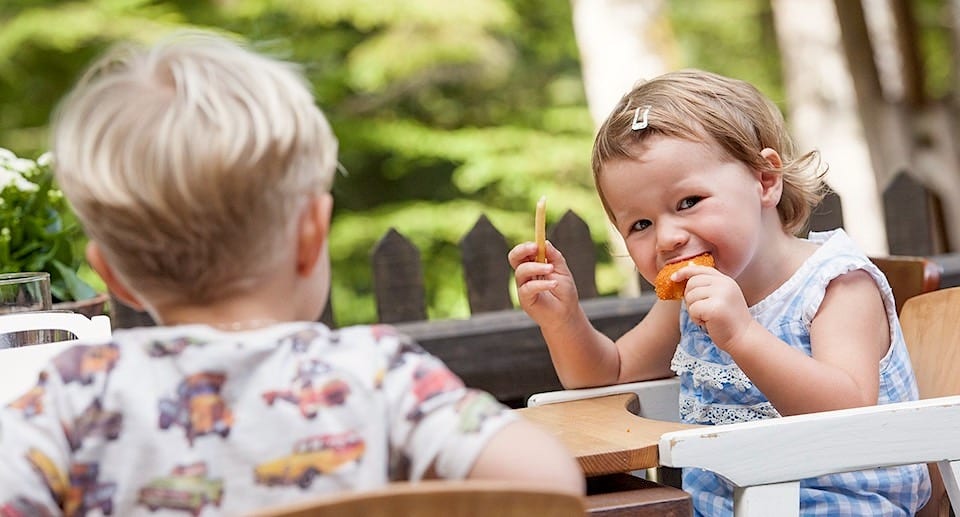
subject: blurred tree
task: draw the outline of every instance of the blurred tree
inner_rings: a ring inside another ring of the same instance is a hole
[[[547,0],[240,0],[5,0],[0,7],[0,145],[30,157],[45,151],[49,113],[86,64],[110,44],[121,39],[152,40],[174,28],[203,27],[242,37],[263,51],[302,63],[341,141],[342,174],[334,186],[336,201],[331,252],[334,272],[333,307],[338,325],[376,320],[368,255],[377,239],[393,226],[420,248],[425,265],[429,315],[434,318],[467,316],[457,243],[483,212],[511,243],[532,237],[533,208],[540,195],[548,195],[548,222],[571,208],[588,222],[596,243],[599,294],[614,294],[623,280],[611,263],[605,218],[593,190],[589,160],[596,113],[606,109],[586,97],[580,58],[588,45],[574,37],[573,3],[592,10],[600,0],[551,1]],[[654,29],[634,32],[635,42],[615,39],[595,47],[594,54],[654,37],[668,53],[664,61],[669,68],[695,66],[749,80],[784,107],[785,103],[770,0],[673,0],[641,3],[662,5]],[[923,37],[938,63],[948,61],[947,38]],[[923,0],[917,11],[926,19],[948,0]],[[950,73],[931,74],[942,91]],[[609,8],[630,4],[606,0]]]
[[[368,254],[375,241],[391,226],[412,239],[424,255],[430,317],[467,316],[457,244],[482,212],[513,242],[530,237],[533,205],[541,194],[551,196],[551,219],[571,208],[595,225],[599,243],[603,241],[603,218],[590,187],[589,160],[592,126],[585,104],[569,11],[547,0],[379,1],[228,0],[200,1],[95,0],[83,2],[21,1],[5,2],[0,20],[0,142],[20,153],[37,154],[46,147],[46,126],[50,111],[87,63],[113,41],[127,39],[151,40],[176,27],[209,27],[249,39],[260,50],[303,64],[341,142],[341,161],[345,173],[335,183],[336,208],[331,249],[334,270],[333,305],[338,324],[375,321]]]

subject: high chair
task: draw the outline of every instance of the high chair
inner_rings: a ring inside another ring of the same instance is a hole
[[[663,433],[659,445],[660,465],[674,468],[699,467],[715,471],[735,483],[735,516],[798,515],[799,480],[825,474],[905,464],[925,463],[936,464],[942,474],[942,484],[936,467],[931,467],[935,495],[919,515],[946,515],[952,502],[955,513],[960,514],[960,487],[957,480],[960,470],[960,440],[956,439],[960,423],[960,343],[960,287],[929,292],[939,285],[939,269],[928,259],[912,257],[890,257],[874,260],[889,278],[898,307],[902,307],[901,321],[923,400],[911,402],[811,414]],[[623,393],[635,393],[640,400],[639,416],[676,421],[679,380],[673,378],[628,384],[535,394],[527,401],[530,406]]]
[[[355,516],[374,517],[390,517],[394,516],[415,517],[522,517],[530,516],[581,517],[585,515],[584,503],[581,497],[540,487],[523,487],[511,482],[470,480],[466,481],[426,481],[415,483],[394,483],[380,489],[321,497],[315,500],[272,508],[252,514],[261,517],[351,517]]]
[[[0,404],[6,404],[34,385],[40,371],[51,358],[71,343],[82,342],[92,344],[99,344],[110,340],[112,332],[109,316],[101,315],[90,318],[78,313],[57,311],[11,313],[0,315],[0,335],[29,331],[46,330],[54,330],[65,331],[73,335],[75,339],[10,348],[0,349]]]

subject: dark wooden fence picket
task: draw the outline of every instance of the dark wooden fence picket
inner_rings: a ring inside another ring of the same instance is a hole
[[[939,197],[922,183],[906,172],[900,172],[883,191],[883,209],[889,249],[891,254],[900,255],[928,256],[943,252],[945,240],[939,201]]]
[[[819,205],[812,211],[808,226],[810,231],[825,231],[844,227],[842,208],[842,203],[840,197],[834,190],[830,189],[824,196]]]
[[[373,284],[379,321],[385,323],[423,320],[427,319],[426,303],[423,273],[419,250],[405,237],[391,227],[387,233],[374,247],[371,257],[373,272]]]
[[[578,293],[581,299],[597,298],[598,294],[596,283],[596,249],[588,226],[584,220],[572,211],[567,210],[558,222],[550,227],[547,233],[547,237],[556,248],[562,252],[569,268],[576,282]]]
[[[508,245],[504,235],[496,229],[485,215],[481,215],[473,227],[459,243],[469,306],[472,314],[476,314],[513,308],[509,290],[509,283],[512,271],[507,259]]]

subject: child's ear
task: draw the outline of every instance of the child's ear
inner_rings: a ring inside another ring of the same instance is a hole
[[[757,172],[761,190],[761,200],[765,206],[776,207],[781,200],[783,186],[782,161],[778,152],[771,148],[764,148],[760,153],[761,157],[767,162],[768,166]]]
[[[110,265],[105,259],[98,245],[93,241],[89,241],[86,246],[85,253],[87,260],[90,265],[98,274],[104,282],[111,293],[114,296],[125,304],[137,310],[144,310],[143,305],[138,301],[136,297],[117,276]]]
[[[333,199],[330,193],[324,192],[310,198],[301,214],[298,229],[297,268],[297,274],[304,277],[309,276],[317,265],[329,235],[330,223],[333,204]]]

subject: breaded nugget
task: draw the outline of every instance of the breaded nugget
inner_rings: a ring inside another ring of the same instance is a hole
[[[711,267],[715,267],[715,262],[711,254],[705,253],[688,259],[672,263],[665,266],[658,272],[654,285],[658,298],[665,300],[678,300],[682,298],[685,290],[686,281],[680,282],[675,282],[670,280],[670,276],[675,272],[691,263]]]

